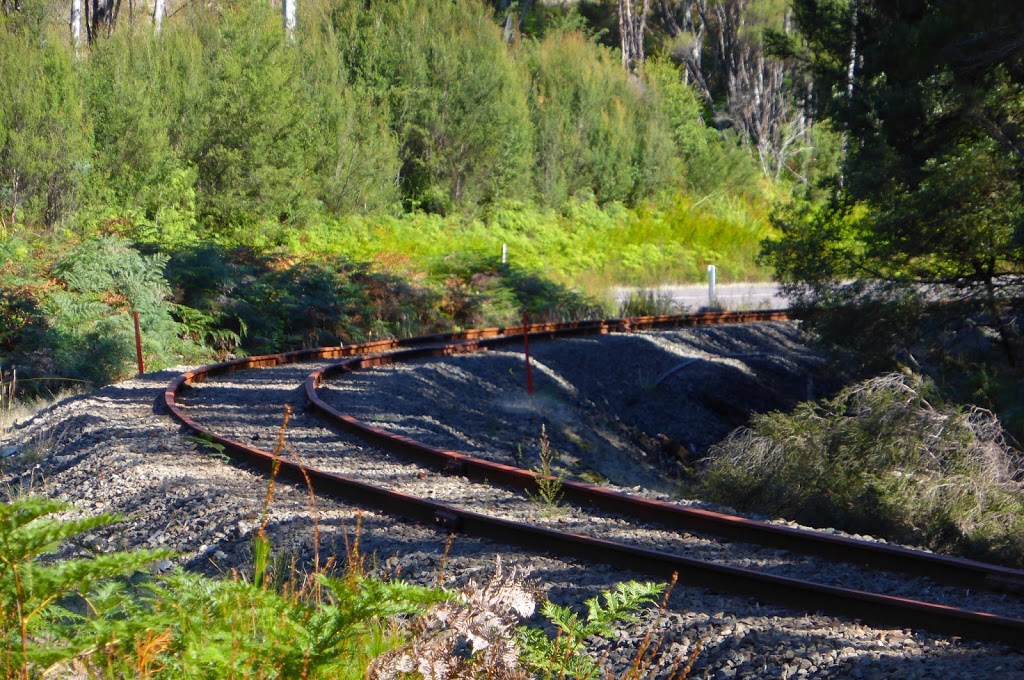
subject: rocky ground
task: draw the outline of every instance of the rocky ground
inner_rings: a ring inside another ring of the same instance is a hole
[[[777,408],[829,387],[821,356],[788,324],[689,330],[686,338],[657,334],[580,339],[575,345],[536,344],[537,396],[523,398],[520,356],[502,352],[355,375],[349,383],[333,382],[327,391],[354,414],[446,447],[533,463],[542,423],[567,472],[671,494],[697,456],[754,410]],[[266,498],[267,482],[262,475],[231,463],[188,437],[160,408],[163,390],[176,371],[147,375],[55,404],[3,436],[0,480],[7,495],[39,492],[69,501],[71,514],[110,511],[127,517],[115,530],[93,536],[73,551],[140,546],[167,546],[179,552],[178,563],[210,574],[245,567],[251,536]],[[1005,648],[917,632],[872,628],[853,621],[771,607],[748,599],[717,595],[680,584],[667,611],[621,630],[619,639],[594,645],[620,673],[648,627],[661,639],[662,657],[651,677],[666,677],[673,658],[682,658],[703,644],[693,677],[1024,678],[1024,656]],[[528,566],[546,596],[575,605],[610,584],[641,576],[604,567],[517,552],[496,543],[459,536],[445,556],[446,536],[432,528],[401,522],[387,515],[320,497],[312,508],[304,488],[279,483],[270,512],[269,533],[280,555],[309,555],[315,521],[321,533],[321,554],[344,560],[355,540],[378,569],[423,582],[457,584],[490,570],[498,553],[508,563]],[[284,386],[279,397],[260,397],[273,415],[299,396],[295,387]],[[248,436],[256,441],[273,437],[274,425],[269,416],[265,428]],[[388,394],[389,409],[359,395]]]

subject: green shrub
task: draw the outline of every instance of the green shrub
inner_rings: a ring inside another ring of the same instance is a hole
[[[170,557],[168,551],[140,550],[74,558],[51,559],[62,544],[82,533],[108,525],[116,519],[109,515],[62,521],[47,517],[65,508],[61,503],[32,496],[0,504],[0,673],[5,677],[49,677],[83,673],[91,677],[208,677],[320,678],[361,677],[369,658],[398,642],[393,620],[449,596],[445,593],[395,581],[375,579],[353,572],[337,577],[317,572],[306,581],[261,586],[240,576],[215,580],[178,571],[157,578],[125,580],[157,559]]]
[[[599,203],[629,200],[634,193],[637,156],[641,141],[636,118],[640,97],[615,56],[610,51],[587,40],[579,33],[555,33],[530,46],[528,55],[531,77],[531,106],[536,135],[537,168],[535,178],[540,199],[547,205],[557,207],[565,204],[569,199],[594,196]]]
[[[542,606],[541,613],[553,623],[558,633],[552,638],[547,637],[542,631],[523,627],[518,630],[525,664],[531,671],[543,678],[577,678],[581,680],[591,680],[603,677],[602,669],[581,652],[586,648],[586,640],[614,635],[617,623],[624,621],[635,621],[638,610],[652,603],[664,589],[660,584],[632,582],[618,584],[614,589],[602,591],[602,596],[589,599],[586,603],[587,611],[586,617],[582,618],[568,607],[557,605],[549,601]],[[635,663],[639,665],[639,657]]]
[[[748,199],[761,197],[763,178],[751,149],[742,143],[734,132],[717,130],[707,124],[705,105],[694,90],[684,84],[677,68],[664,62],[654,61],[646,66],[646,79],[658,88],[655,103],[666,123],[683,168],[684,183],[688,190],[702,196],[723,193]]]
[[[596,303],[585,296],[516,265],[502,264],[498,258],[479,254],[470,254],[462,256],[450,256],[437,261],[432,272],[443,284],[442,310],[460,327],[472,327],[521,324],[523,310],[528,313],[531,323],[597,318],[602,315],[602,311]]]
[[[630,293],[622,302],[619,309],[618,317],[625,318],[647,316],[654,316],[685,313],[686,309],[680,307],[670,294],[666,294],[655,290],[647,289],[640,289]]]
[[[168,556],[166,551],[142,550],[47,562],[40,558],[55,551],[66,541],[80,534],[112,523],[116,519],[108,514],[84,519],[60,521],[47,516],[65,508],[63,503],[36,497],[27,497],[9,502],[0,503],[0,674],[4,677],[21,677],[42,676],[38,669],[50,669],[94,648],[92,636],[67,635],[71,622],[81,620],[81,616],[68,607],[74,604],[70,599],[74,595],[85,596],[96,590],[111,591],[113,580],[137,572],[156,559]]]
[[[52,227],[63,223],[76,208],[82,179],[90,170],[91,141],[87,115],[83,109],[79,71],[73,52],[63,39],[47,33],[40,35],[14,27],[6,31],[0,26],[0,102],[0,236],[4,236],[18,224],[31,223]]]
[[[94,130],[94,174],[98,177],[92,184],[96,205],[92,208],[102,216],[134,214],[135,219],[147,220],[164,230],[162,223],[167,217],[160,210],[167,204],[176,205],[181,191],[173,185],[181,180],[185,163],[171,146],[172,104],[162,88],[168,77],[163,68],[168,44],[125,30],[94,45],[84,72],[89,90],[88,107]],[[191,230],[196,225],[193,221],[182,226]]]
[[[587,601],[585,619],[567,607],[546,602],[541,610],[559,632],[553,639],[535,628],[517,627],[518,615],[533,611],[532,598],[516,569],[504,576],[500,570],[484,588],[471,582],[459,594],[366,576],[355,563],[343,575],[266,573],[263,579],[237,572],[225,578],[212,579],[178,570],[159,576],[145,574],[149,563],[172,556],[167,550],[139,550],[70,558],[60,554],[62,545],[87,532],[109,526],[117,519],[109,514],[68,521],[52,517],[67,505],[40,497],[23,497],[0,504],[0,673],[5,677],[166,677],[361,678],[374,658],[368,677],[377,677],[407,659],[439,669],[454,663],[473,669],[491,668],[486,652],[465,656],[455,638],[487,639],[522,658],[502,659],[502,667],[539,673],[544,677],[600,678],[600,667],[584,654],[589,639],[611,636],[620,621],[636,621],[638,611],[651,603],[664,587],[649,583],[623,583]],[[409,645],[387,652],[403,641],[410,628],[418,634]],[[399,622],[419,613],[424,614],[403,630]],[[494,628],[500,628],[505,640],[493,640]],[[635,663],[640,664],[647,649],[642,648]],[[437,629],[447,629],[452,635],[436,635]]]
[[[179,249],[170,259],[167,275],[181,313],[198,314],[210,320],[210,328],[224,329],[240,337],[244,350],[258,353],[275,352],[309,346],[332,345],[378,338],[437,332],[449,327],[437,309],[439,293],[340,256],[329,256],[293,261],[247,249],[226,250],[215,246]]]
[[[171,143],[179,149],[187,167],[197,167],[196,201],[199,222],[209,231],[237,243],[258,243],[279,226],[301,222],[312,208],[314,190],[309,181],[309,136],[312,105],[302,83],[301,63],[295,50],[290,49],[281,30],[279,15],[265,4],[247,2],[222,9],[192,8],[189,24],[169,26],[160,37],[166,51],[162,57],[160,82],[172,107]]]
[[[41,385],[40,380],[54,381],[46,389],[59,389],[61,379],[101,385],[132,375],[136,367],[132,311],[139,311],[145,361],[151,369],[211,357],[210,345],[230,339],[171,301],[164,273],[167,256],[144,255],[127,241],[108,235],[62,248],[47,240],[35,240],[32,244],[37,256],[48,259],[13,261],[0,274],[0,307],[7,321],[0,330],[0,359],[7,365],[16,365],[28,384]]]
[[[932,386],[920,378],[895,374],[873,379],[842,391],[836,398],[819,404],[803,403],[790,415],[775,413],[754,416],[750,428],[739,431],[713,449],[703,477],[704,489],[712,498],[744,508],[820,526],[833,526],[859,533],[868,532],[936,549],[989,558],[1018,565],[1024,563],[1024,457],[1005,443],[999,423],[991,414],[978,408],[963,409],[941,404]]]
[[[529,196],[531,132],[524,76],[501,38],[501,31],[482,2],[404,1],[372,4],[367,17],[358,77],[386,98],[400,146],[402,188],[409,205],[440,214],[502,198]]]
[[[363,60],[359,55],[368,49],[365,44],[376,37],[366,19],[367,10],[362,2],[325,0],[304,4],[302,14],[302,34],[296,45],[300,52],[301,72],[308,99],[312,104],[312,171],[318,186],[319,199],[330,214],[392,212],[401,200],[400,176],[402,165],[400,158],[400,138],[391,127],[388,90],[359,79],[359,68]]]
[[[175,307],[168,299],[170,291],[162,274],[168,258],[158,255],[144,256],[127,242],[110,236],[81,243],[61,257],[53,267],[52,274],[60,283],[60,287],[48,293],[45,302],[56,372],[63,377],[84,379],[95,384],[104,384],[131,375],[135,357],[132,312],[139,311],[144,354],[153,367],[176,364],[186,355],[194,358],[202,353],[200,348],[191,347],[181,338],[182,330],[174,318]]]

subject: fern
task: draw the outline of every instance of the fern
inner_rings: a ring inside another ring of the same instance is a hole
[[[51,331],[49,336],[57,370],[67,376],[103,383],[129,375],[134,363],[134,335],[130,312],[139,311],[144,354],[149,365],[159,367],[179,362],[181,356],[200,358],[213,354],[203,346],[207,343],[230,351],[237,343],[237,334],[210,330],[212,319],[197,312],[191,315],[181,313],[182,308],[169,300],[170,288],[163,274],[169,258],[162,255],[144,255],[123,239],[106,236],[78,244],[53,265],[52,274],[63,286],[49,295],[45,305]],[[176,322],[174,314],[180,315],[187,324]]]
[[[80,534],[114,523],[117,519],[110,515],[63,521],[47,517],[66,508],[64,503],[37,497],[27,497],[0,505],[0,676],[9,677],[35,665],[47,667],[92,646],[90,639],[65,635],[69,611],[62,605],[73,595],[85,597],[95,588],[114,579],[140,571],[150,562],[168,555],[167,551],[145,550],[97,555],[92,557],[49,561],[41,558],[57,551],[62,543]],[[102,592],[108,599],[113,591],[108,585]]]
[[[617,623],[636,620],[638,610],[652,603],[665,587],[659,584],[631,582],[617,584],[612,590],[602,591],[601,596],[586,600],[587,616],[583,618],[569,607],[557,605],[549,601],[542,606],[541,613],[557,628],[558,634],[552,639],[539,630],[522,627],[518,629],[519,643],[523,650],[522,659],[527,668],[545,678],[574,678],[585,680],[600,678],[602,674],[596,663],[580,653],[588,638],[613,635]]]

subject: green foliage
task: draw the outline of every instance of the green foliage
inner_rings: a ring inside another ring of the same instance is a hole
[[[196,349],[190,349],[182,339],[182,330],[173,317],[175,308],[168,299],[170,291],[162,274],[168,258],[159,255],[145,256],[124,241],[109,236],[81,243],[58,260],[52,268],[52,274],[62,285],[48,294],[44,303],[56,371],[59,375],[87,380],[95,384],[103,384],[129,375],[134,357],[134,329],[131,312],[139,311],[144,353],[155,365],[168,365],[175,362],[182,353],[197,354]]]
[[[707,264],[716,263],[723,281],[765,279],[768,272],[754,263],[762,241],[771,234],[765,203],[710,198],[699,203],[682,196],[659,205],[632,209],[616,203],[599,206],[591,201],[570,203],[561,211],[541,210],[520,204],[506,203],[494,206],[477,219],[464,216],[445,217],[416,213],[400,217],[350,218],[341,223],[323,223],[289,242],[296,252],[335,252],[357,260],[375,260],[385,264],[396,262],[444,275],[451,269],[465,281],[459,270],[463,261],[493,262],[505,243],[513,267],[537,279],[546,278],[557,283],[599,289],[619,283],[639,285],[702,280]]]
[[[49,259],[10,264],[7,273],[0,272],[0,305],[10,322],[0,332],[0,354],[8,364],[16,365],[26,378],[83,381],[100,385],[129,376],[135,369],[133,310],[139,312],[144,358],[149,366],[155,368],[211,356],[210,348],[221,349],[235,339],[228,329],[215,328],[211,320],[198,312],[173,304],[164,274],[167,256],[144,255],[126,240],[108,236],[77,243],[45,254],[53,241],[39,240],[32,244]],[[48,387],[59,388],[59,381]]]
[[[594,196],[599,203],[630,200],[640,196],[650,196],[671,185],[676,173],[676,160],[671,148],[667,122],[657,117],[658,107],[648,100],[658,97],[653,82],[646,84],[650,89],[645,95],[641,83],[632,81],[612,52],[587,41],[581,33],[554,33],[529,46],[528,59],[532,83],[531,105],[533,122],[536,128],[537,188],[542,201],[547,205],[560,206],[570,199]]]
[[[601,669],[591,660],[581,653],[588,638],[613,635],[617,622],[636,620],[636,611],[652,603],[664,588],[661,584],[632,582],[617,584],[616,587],[586,601],[587,613],[585,619],[568,607],[545,602],[540,612],[556,627],[558,634],[552,639],[537,629],[520,627],[518,631],[523,652],[522,660],[527,669],[544,679],[559,678],[574,678],[580,680],[590,680],[602,677]]]
[[[312,173],[318,188],[318,197],[329,214],[386,212],[394,209],[401,199],[400,178],[399,137],[392,129],[386,88],[376,88],[356,78],[365,39],[370,39],[363,3],[324,0],[305,4],[300,17],[302,37],[297,44],[302,79],[312,110]]]
[[[215,580],[178,571],[148,584],[139,597],[132,599],[109,599],[102,603],[109,623],[115,611],[123,616],[107,629],[94,623],[97,633],[106,633],[119,648],[117,653],[131,658],[132,649],[126,643],[144,639],[150,631],[170,633],[156,659],[163,677],[186,677],[200,671],[206,677],[270,677],[274,678],[355,676],[360,663],[365,664],[367,640],[377,634],[382,623],[392,616],[413,613],[420,607],[442,597],[436,592],[403,583],[360,578],[342,580],[319,575],[326,596],[324,601],[238,578]]]
[[[442,0],[375,3],[368,19],[375,27],[372,41],[367,40],[360,75],[386,96],[400,144],[403,190],[410,205],[443,214],[460,205],[472,206],[499,198],[521,198],[529,196],[530,140],[531,134],[523,75],[503,43],[500,30],[482,3],[453,3]]]
[[[131,575],[158,558],[167,556],[166,551],[143,550],[127,553],[111,553],[49,562],[40,558],[55,551],[66,541],[85,532],[111,524],[116,519],[109,515],[63,521],[47,517],[65,508],[62,503],[37,497],[26,497],[0,505],[0,674],[9,678],[35,667],[47,669],[90,648],[91,639],[64,636],[65,622],[76,615],[66,608],[72,595],[87,596],[113,579]]]
[[[646,316],[654,316],[685,313],[670,295],[649,289],[640,289],[630,293],[621,303],[618,314],[620,318],[626,318]]]
[[[763,192],[740,172],[711,170],[735,147],[703,124],[701,106],[673,66],[655,63],[639,77],[625,75],[612,51],[598,45],[576,9],[534,6],[521,27],[526,38],[507,43],[490,10],[481,2],[317,0],[303,6],[294,43],[284,37],[276,11],[260,1],[246,0],[225,5],[181,7],[155,35],[147,22],[123,15],[116,30],[75,54],[52,2],[0,15],[0,261],[0,304],[10,322],[0,329],[0,353],[36,377],[59,375],[102,382],[129,374],[132,363],[130,308],[142,304],[146,359],[155,367],[185,358],[355,340],[485,323],[515,323],[523,306],[538,320],[596,316],[595,304],[566,286],[601,291],[609,285],[698,280],[712,260],[725,278],[764,278],[753,261],[754,245],[768,234]],[[506,243],[512,266],[503,269],[493,262]],[[158,272],[167,258],[173,302]],[[698,200],[683,194],[683,187],[706,195]],[[129,273],[119,276],[104,259]]]
[[[832,208],[805,219],[807,213],[782,215],[782,240],[766,249],[768,257],[786,279],[809,287],[809,299],[829,294],[843,278],[874,279],[905,287],[938,284],[932,295],[965,303],[970,323],[991,326],[998,334],[1007,365],[1015,364],[1020,335],[1012,300],[1020,294],[1019,275],[1024,269],[1024,240],[1021,236],[1024,202],[1020,181],[1024,158],[1016,141],[1024,116],[1020,102],[1024,84],[1024,65],[1018,52],[1009,48],[1010,34],[1024,26],[1024,11],[997,0],[979,4],[962,0],[937,0],[912,6],[886,3],[856,4],[795,0],[794,17],[802,42],[791,41],[788,47],[808,61],[816,80],[819,108],[845,137],[849,151],[843,167],[843,182],[833,188]],[[986,12],[998,12],[1005,30],[992,28]],[[850,74],[850,49],[857,49],[855,68]],[[808,271],[808,263],[823,262],[817,271]],[[856,206],[856,229],[848,228]]]
[[[31,290],[0,285],[0,316],[5,320],[0,332],[0,355],[10,355],[24,347],[30,346],[35,338],[35,331],[45,323],[43,313],[38,300]]]
[[[96,192],[94,209],[106,213],[139,213],[136,218],[150,223],[151,239],[158,242],[169,242],[175,239],[163,235],[163,223],[167,218],[166,207],[173,210],[180,205],[183,175],[182,163],[172,149],[169,134],[172,113],[161,87],[165,77],[161,68],[166,45],[126,31],[94,46],[86,73],[89,90],[88,104],[94,127],[94,180],[91,187]],[[182,227],[194,228],[194,194],[191,220]]]
[[[48,35],[37,36],[13,26],[12,30],[0,31],[0,90],[5,94],[0,100],[0,237],[5,236],[17,225],[25,222],[38,223],[51,227],[62,223],[76,209],[81,179],[90,169],[91,142],[87,116],[81,101],[79,71],[70,48],[61,40]]]
[[[81,533],[109,525],[115,518],[105,515],[79,520],[59,520],[47,517],[65,508],[62,503],[28,496],[0,506],[0,672],[6,677],[40,677],[84,671],[91,677],[242,677],[293,678],[360,677],[370,656],[396,642],[388,622],[449,596],[445,593],[400,582],[368,578],[352,573],[339,578],[316,573],[302,589],[293,584],[273,586],[270,580],[260,584],[238,577],[215,580],[179,571],[133,584],[125,579],[168,552],[146,550],[96,555],[89,558],[40,559]]]
[[[380,337],[435,332],[447,327],[437,308],[438,292],[405,282],[400,278],[338,256],[294,262],[244,249],[228,250],[213,247],[180,250],[170,259],[167,276],[179,306],[175,314],[185,322],[196,319],[195,336],[218,349],[231,350],[230,344],[240,339],[248,352],[268,352],[309,346],[332,345]]]
[[[236,241],[251,242],[253,228],[272,229],[275,224],[290,224],[300,220],[310,210],[311,190],[307,183],[307,143],[312,109],[300,78],[297,52],[289,48],[280,26],[280,18],[269,6],[259,3],[244,3],[220,12],[198,9],[192,18],[194,29],[179,36],[170,58],[183,61],[173,67],[200,71],[199,87],[174,101],[176,122],[172,135],[187,163],[198,168],[197,209],[199,221],[213,231],[232,237]]]
[[[682,165],[684,182],[691,191],[701,195],[708,195],[728,189],[728,193],[749,198],[761,196],[760,174],[749,148],[739,143],[734,133],[717,131],[705,123],[706,111],[696,92],[691,88],[684,85],[678,69],[667,62],[654,60],[648,63],[645,70],[646,80],[657,88],[656,105],[664,120]]]
[[[58,555],[62,544],[83,533],[108,526],[116,519],[107,515],[75,520],[58,520],[51,516],[65,509],[65,504],[37,497],[25,497],[0,505],[0,667],[4,677],[42,677],[80,673],[95,677],[176,677],[362,678],[369,660],[401,642],[396,622],[455,597],[454,593],[370,577],[353,570],[341,575],[292,575],[287,579],[257,565],[251,579],[239,574],[216,580],[178,570],[142,579],[136,574],[148,564],[171,555],[164,550],[144,550],[71,558]],[[637,611],[652,603],[663,587],[652,583],[625,582],[587,601],[585,618],[568,608],[547,602],[541,611],[559,631],[553,639],[535,628],[515,628],[524,668],[545,678],[599,678],[599,666],[583,654],[590,638],[611,636],[620,622],[637,620]],[[464,596],[475,606],[501,606],[482,598],[506,592],[493,583]],[[507,585],[526,595],[513,573]],[[272,563],[266,542],[266,564]]]
[[[119,233],[170,249],[213,236],[222,244],[272,245],[292,237],[288,232],[315,217],[337,218],[354,213],[391,213],[400,205],[446,214],[535,198],[556,210],[574,197],[635,204],[678,190],[683,173],[690,187],[706,194],[730,185],[729,191],[757,194],[737,160],[751,156],[704,125],[699,103],[671,65],[653,65],[641,79],[624,74],[614,54],[577,30],[583,21],[575,9],[535,7],[522,28],[534,37],[509,47],[484,3],[315,1],[304,6],[295,43],[285,40],[276,11],[262,3],[247,0],[222,7],[187,6],[169,17],[160,36],[129,18],[110,37],[95,41],[76,61],[63,36],[43,30],[53,16],[22,11],[4,21],[3,91],[15,94],[0,104],[0,201],[4,232],[15,225],[53,225],[72,217],[89,230],[115,222]]]
[[[1024,496],[1019,483],[1024,459],[1004,442],[1000,424],[989,412],[941,405],[935,388],[919,377],[884,376],[844,390],[834,399],[819,404],[803,403],[790,415],[775,413],[754,416],[749,430],[740,431],[711,451],[711,461],[703,476],[704,489],[715,499],[740,507],[820,526],[832,526],[858,533],[872,533],[900,541],[1019,565],[1024,563]]]
[[[434,264],[432,274],[441,284],[443,293],[439,309],[459,327],[473,327],[516,324],[521,322],[522,312],[526,310],[532,322],[572,320],[599,316],[600,310],[593,301],[578,293],[516,265],[500,263],[499,258],[473,253],[466,255],[445,257]]]
[[[536,470],[539,476],[536,480],[537,486],[536,498],[545,508],[554,509],[562,502],[563,491],[562,476],[554,468],[555,452],[551,449],[544,424],[542,424],[540,440],[540,448],[538,456],[539,464]]]

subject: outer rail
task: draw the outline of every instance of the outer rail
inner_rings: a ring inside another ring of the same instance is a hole
[[[815,555],[835,561],[862,564],[875,568],[928,577],[949,584],[975,589],[1024,592],[1024,571],[955,557],[765,522],[631,495],[595,485],[564,480],[561,489],[565,500],[661,524],[672,528],[710,533],[737,540]],[[372,426],[340,412],[322,399],[317,392],[324,379],[333,375],[431,356],[445,356],[476,351],[511,340],[506,337],[403,350],[390,354],[373,354],[344,361],[311,374],[305,382],[306,395],[312,406],[333,424],[377,446],[448,473],[493,482],[524,490],[535,491],[542,476],[537,472],[482,459],[458,452],[439,448]]]
[[[367,484],[344,476],[278,459],[279,474],[300,481],[305,470],[319,490],[411,519],[502,542],[646,572],[665,579],[677,570],[684,582],[792,606],[860,618],[867,621],[916,627],[979,639],[999,641],[1024,649],[1024,621],[985,613],[813,583],[726,566],[486,516]],[[272,454],[211,432],[184,414],[176,402],[176,394],[186,386],[215,374],[311,359],[351,357],[358,354],[375,353],[331,367],[328,372],[343,372],[421,356],[451,355],[521,339],[522,333],[551,338],[632,330],[786,319],[786,312],[727,313],[538,325],[476,330],[458,333],[259,356],[208,366],[179,376],[165,390],[165,401],[174,418],[254,466],[269,472],[275,461]],[[825,555],[845,550],[857,553],[855,560],[880,567],[936,575],[956,583],[991,586],[997,583],[1021,584],[1024,573],[999,567],[785,527],[648,500],[584,484],[565,482],[566,498],[660,522]],[[334,411],[333,420],[384,448],[425,460],[448,471],[498,481],[522,488],[535,488],[537,474],[439,449],[364,424]],[[333,411],[315,394],[324,370],[307,378],[306,391],[315,407],[328,414]],[[378,353],[404,349],[395,355]],[[905,559],[912,559],[915,566],[906,566]]]

